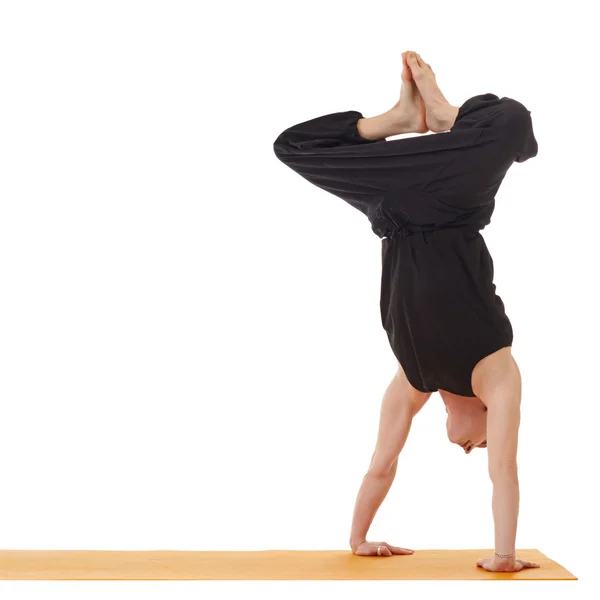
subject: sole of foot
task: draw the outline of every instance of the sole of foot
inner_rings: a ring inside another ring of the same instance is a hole
[[[444,96],[437,83],[435,75],[430,65],[424,61],[418,53],[411,51],[406,51],[406,62],[410,68],[412,78],[419,91],[424,103],[426,125],[431,132],[439,132],[448,131],[454,123],[458,112],[458,108],[451,105]]]

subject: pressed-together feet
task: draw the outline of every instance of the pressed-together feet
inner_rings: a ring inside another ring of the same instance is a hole
[[[424,133],[429,130],[433,132],[440,132],[449,130],[454,125],[459,108],[451,105],[444,96],[437,84],[435,75],[429,64],[424,61],[417,52],[405,51],[402,55],[403,66],[400,98],[392,110],[397,112],[403,123],[404,127],[413,132]]]
[[[400,98],[392,110],[398,114],[398,118],[402,123],[402,129],[407,132],[426,133],[429,129],[426,123],[426,108],[423,99],[414,79],[410,68],[407,62],[407,51],[402,53],[403,68],[401,75],[402,82],[400,94]]]

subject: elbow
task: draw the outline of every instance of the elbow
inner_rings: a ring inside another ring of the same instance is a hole
[[[370,467],[366,475],[366,476],[377,480],[384,479],[390,477],[394,478],[397,471],[397,459],[396,461],[390,462],[384,464],[376,463]]]
[[[390,476],[395,476],[397,470],[398,460],[398,454],[396,453],[391,454],[385,453],[385,454],[375,451],[372,457],[371,463],[366,475],[376,479],[386,478]]]
[[[490,464],[488,469],[490,478],[493,483],[511,481],[518,481],[518,468],[516,460],[504,460],[494,464]]]

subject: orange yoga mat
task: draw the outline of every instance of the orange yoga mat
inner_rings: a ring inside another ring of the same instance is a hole
[[[523,570],[515,573],[490,573],[476,566],[476,559],[493,555],[493,550],[416,550],[413,555],[395,555],[388,557],[359,557],[346,550],[321,550],[315,551],[293,550],[241,551],[101,551],[75,550],[0,550],[0,580],[496,580],[500,579],[577,580],[575,576],[537,550],[518,550],[517,557],[541,564],[540,568]]]

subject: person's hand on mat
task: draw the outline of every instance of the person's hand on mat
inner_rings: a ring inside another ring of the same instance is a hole
[[[406,555],[413,554],[415,550],[412,550],[394,546],[385,542],[373,542],[363,541],[352,553],[359,556],[378,556],[378,547],[380,548],[381,556],[392,556],[393,554],[400,555]]]
[[[497,558],[495,555],[490,558],[482,558],[477,561],[477,566],[492,572],[516,572],[526,568],[538,568],[541,566],[536,563],[519,559],[513,557],[506,559]]]

